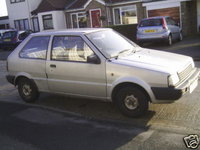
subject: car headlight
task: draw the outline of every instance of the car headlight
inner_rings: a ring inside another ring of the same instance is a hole
[[[174,86],[179,82],[179,78],[177,74],[172,75],[168,76],[168,85],[170,86]]]

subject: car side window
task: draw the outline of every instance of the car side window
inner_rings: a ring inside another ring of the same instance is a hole
[[[167,25],[171,25],[171,23],[169,19],[170,18],[166,18],[166,21]]]
[[[34,37],[29,40],[28,42],[23,48],[20,52],[19,55],[21,58],[25,58],[42,59],[46,59],[46,54],[48,47],[48,45],[50,37],[48,36],[39,36],[41,37],[37,36],[39,37]]]
[[[29,35],[25,32],[20,34],[19,35],[19,40],[23,40]]]
[[[177,23],[171,18],[167,18],[166,20],[168,25],[175,25]]]
[[[70,61],[83,62],[87,62],[87,57],[93,55],[94,55],[94,53],[90,48],[84,41],[81,37],[77,36],[55,36],[53,40],[52,49],[51,59],[53,60],[64,61]]]
[[[171,23],[172,25],[176,25],[176,23],[171,17]]]

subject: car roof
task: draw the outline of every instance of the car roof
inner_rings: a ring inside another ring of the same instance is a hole
[[[168,16],[154,16],[156,17],[152,17],[141,19],[143,20],[156,19],[160,19],[170,17]]]
[[[30,34],[34,36],[47,35],[57,35],[61,34],[59,35],[66,34],[86,34],[94,32],[109,30],[112,30],[108,28],[80,28],[78,29],[71,29],[55,30],[49,30],[36,33],[34,33]]]
[[[13,29],[2,29],[1,28],[0,33],[4,33],[9,31],[13,31]]]

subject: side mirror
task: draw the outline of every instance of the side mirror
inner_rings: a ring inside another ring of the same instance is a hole
[[[94,54],[87,57],[87,62],[89,63],[96,64],[100,64],[100,59]]]

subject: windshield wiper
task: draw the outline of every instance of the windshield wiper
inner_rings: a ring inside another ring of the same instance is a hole
[[[117,60],[119,56],[119,55],[125,52],[130,51],[130,53],[135,53],[135,50],[127,49],[120,51],[116,57]]]
[[[130,51],[130,49],[126,49],[121,51],[117,54],[119,55],[125,52]]]

